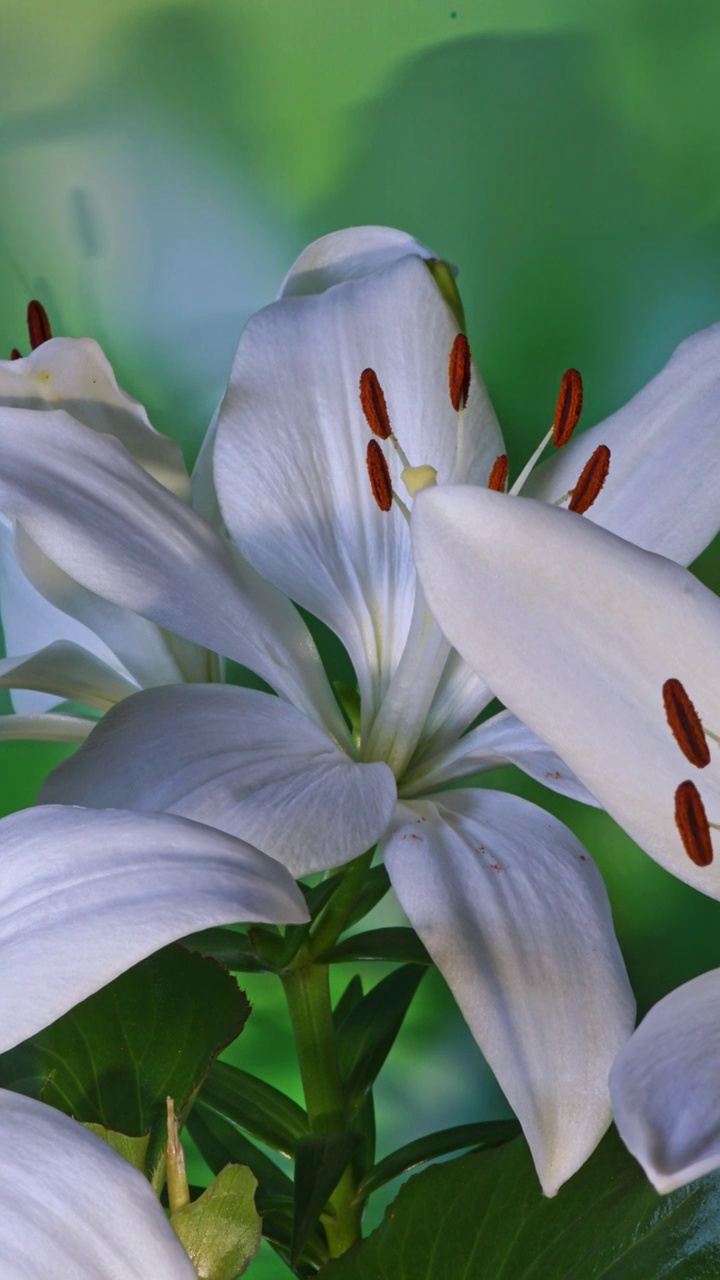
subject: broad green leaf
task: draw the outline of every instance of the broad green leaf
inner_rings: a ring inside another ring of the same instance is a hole
[[[351,1160],[357,1141],[356,1135],[346,1133],[306,1137],[297,1143],[295,1162],[295,1182],[294,1213],[291,1258],[292,1264],[300,1256],[310,1233],[316,1226],[321,1213]]]
[[[337,1032],[338,1063],[350,1109],[356,1108],[376,1078],[395,1040],[419,984],[426,970],[419,965],[407,965],[394,971],[379,982],[345,1018]]]
[[[322,958],[327,963],[369,960],[431,965],[432,961],[429,954],[413,929],[405,927],[392,927],[373,930],[349,936],[340,942]]]
[[[349,981],[333,1010],[333,1021],[336,1032],[345,1019],[363,999],[363,986],[361,976],[356,974]]]
[[[245,1272],[257,1254],[261,1238],[261,1223],[254,1201],[256,1181],[249,1169],[236,1165],[227,1165],[199,1198],[171,1215],[171,1223],[191,1259],[200,1280],[234,1280]]]
[[[282,1154],[293,1157],[296,1142],[309,1132],[306,1112],[299,1105],[268,1083],[225,1062],[217,1062],[209,1074],[202,1089],[201,1097],[204,1107],[215,1112],[231,1124],[248,1133]]]
[[[28,1092],[83,1122],[90,1122],[132,1137],[150,1134],[147,1169],[152,1172],[163,1150],[166,1134],[166,1096],[173,1096],[179,1116],[221,1050],[238,1036],[249,1014],[249,1004],[233,978],[213,961],[173,945],[135,966],[34,1037],[0,1058],[0,1085]]]
[[[552,1200],[542,1196],[526,1143],[521,1138],[501,1147],[438,1164],[410,1179],[386,1213],[383,1223],[369,1238],[323,1271],[323,1280],[493,1280],[667,1280],[713,1280],[720,1272],[720,1175],[711,1176],[662,1198],[656,1194],[613,1130],[578,1174]]]
[[[484,1148],[504,1144],[520,1134],[520,1124],[515,1120],[509,1119],[456,1126],[430,1134],[405,1145],[386,1157],[367,1173],[357,1187],[357,1199],[364,1199],[381,1186],[418,1165],[467,1147]]]
[[[214,959],[232,972],[267,972],[272,970],[253,950],[245,933],[224,927],[213,927],[188,936],[180,941],[182,946],[189,950]]]
[[[92,1123],[85,1123],[84,1127],[91,1131],[103,1140],[132,1165],[145,1175],[147,1171],[147,1159],[150,1136],[149,1132],[139,1137],[128,1137],[127,1135],[110,1130],[101,1125]]]

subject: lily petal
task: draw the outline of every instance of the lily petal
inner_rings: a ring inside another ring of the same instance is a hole
[[[63,413],[0,409],[0,445],[4,462],[0,479],[0,507],[19,519],[32,542],[66,574],[96,594],[152,620],[161,626],[253,668],[283,694],[343,735],[345,729],[309,633],[292,605],[246,565],[202,518],[149,476],[115,440],[92,433]]]
[[[431,260],[437,255],[405,232],[382,226],[370,225],[344,229],[321,237],[306,247],[295,261],[283,281],[278,297],[298,296],[318,294],[339,283],[362,278],[383,267],[389,266],[401,257],[412,255]]]
[[[0,995],[0,1052],[24,1040],[148,955],[185,935],[212,926],[242,921],[303,922],[308,915],[301,895],[286,869],[246,843],[177,816],[105,810],[98,811],[59,806],[35,808],[10,815],[0,821],[0,961],[4,978]]]
[[[58,695],[61,699],[77,701],[104,710],[139,690],[136,684],[120,675],[117,670],[77,645],[63,641],[56,641],[36,653],[0,660],[0,687],[39,690]]]
[[[720,528],[720,470],[712,463],[716,455],[718,410],[720,402],[720,324],[716,324],[682,341],[663,370],[619,411],[590,430],[579,435],[531,475],[523,490],[525,495],[553,503],[574,487],[584,466],[598,445],[608,445],[611,455],[609,478],[586,518],[642,547],[687,565],[705,548]]]
[[[284,299],[255,315],[244,330],[221,411],[215,447],[215,483],[226,524],[240,549],[261,574],[327,624],[342,639],[356,668],[366,717],[372,717],[402,654],[413,610],[414,573],[408,529],[400,511],[380,512],[372,495],[366,467],[366,451],[371,435],[360,406],[358,380],[365,367],[374,369],[383,388],[393,429],[413,464],[431,464],[445,481],[455,473],[459,421],[447,390],[448,358],[458,327],[424,263],[416,257],[404,257],[390,267],[310,297]],[[464,475],[483,484],[501,445],[496,419],[480,377],[474,371],[464,423]],[[387,447],[390,470],[398,493],[403,493],[399,462]]]
[[[77,743],[84,742],[97,724],[95,719],[58,713],[37,713],[33,714],[8,714],[0,716],[0,741],[17,741],[21,740],[50,741]]]
[[[102,807],[124,804],[139,810],[176,812],[244,838],[287,866],[296,876],[337,866],[373,846],[385,831],[397,800],[394,776],[385,763],[356,763],[317,725],[276,697],[253,690],[218,686],[183,686],[145,691],[119,705],[99,724],[86,748],[58,767],[45,782],[41,794],[43,803],[85,804]]]
[[[0,1089],[0,1270],[5,1280],[35,1280],[45,1275],[71,1280],[195,1280],[195,1271],[148,1181],[105,1142],[62,1113],[34,1099]]]
[[[720,859],[702,867],[687,853],[675,821],[675,791],[688,778],[698,787],[710,822],[720,822],[720,772],[715,747],[710,767],[701,772],[683,755],[664,715],[663,687],[671,677],[681,681],[709,729],[720,728],[720,600],[685,570],[661,557],[649,554],[578,516],[537,502],[461,486],[419,494],[413,517],[417,565],[431,609],[453,644],[509,708],[563,759],[596,799],[650,855],[677,876],[712,896],[720,897]]]
[[[570,831],[543,810],[510,794],[462,790],[402,806],[385,847],[385,862],[400,903],[448,983],[471,1030],[523,1126],[545,1194],[552,1195],[588,1158],[611,1120],[607,1075],[614,1057],[633,1029],[634,1003],[615,935],[603,881],[589,856]]]

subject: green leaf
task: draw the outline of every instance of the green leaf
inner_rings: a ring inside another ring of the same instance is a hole
[[[264,1081],[226,1062],[217,1062],[209,1074],[202,1089],[201,1099],[205,1108],[213,1111],[234,1126],[252,1135],[268,1146],[287,1156],[293,1157],[296,1141],[309,1133],[307,1114],[301,1107],[280,1091]]]
[[[426,970],[419,965],[407,965],[394,971],[377,984],[347,1016],[338,1028],[337,1037],[338,1063],[350,1109],[357,1107],[377,1076],[395,1040],[419,984]]]
[[[405,927],[392,927],[372,930],[350,936],[340,942],[322,958],[327,963],[333,963],[351,961],[355,962],[368,960],[418,964],[427,966],[433,963],[431,957],[413,929]]]
[[[346,928],[350,928],[364,918],[382,899],[390,888],[390,881],[385,865],[381,863],[377,866],[372,868],[367,874],[361,891],[356,904],[347,922]]]
[[[542,1196],[526,1143],[521,1138],[501,1147],[436,1165],[410,1179],[386,1213],[383,1223],[370,1237],[323,1271],[323,1280],[479,1280],[599,1280],[711,1280],[719,1274],[720,1176],[711,1176],[662,1198],[656,1194],[613,1130],[590,1160],[551,1201]]]
[[[232,972],[272,972],[271,967],[263,961],[251,947],[248,937],[244,932],[222,927],[214,927],[189,935],[181,940],[181,945],[189,950],[211,958]]]
[[[85,1123],[93,1123],[132,1137],[149,1134],[148,1171],[153,1172],[166,1141],[166,1096],[173,1096],[179,1116],[202,1080],[217,1054],[238,1036],[249,1014],[249,1004],[233,978],[213,961],[174,945],[138,964],[30,1040],[0,1057],[0,1085],[28,1092]]]
[[[131,1137],[108,1129],[104,1126],[92,1123],[85,1123],[84,1127],[103,1140],[132,1165],[145,1175],[147,1171],[147,1157],[150,1137],[150,1133],[137,1137]]]
[[[336,1032],[345,1019],[362,1000],[364,994],[361,976],[356,974],[348,982],[333,1011],[333,1021]]]
[[[500,1145],[517,1137],[521,1131],[517,1120],[509,1119],[456,1126],[427,1135],[406,1145],[387,1156],[370,1170],[358,1185],[356,1199],[364,1199],[381,1186],[418,1165],[466,1147],[483,1148]]]
[[[256,1200],[259,1211],[264,1214],[269,1205],[285,1204],[290,1212],[293,1200],[293,1182],[275,1163],[270,1157],[260,1150],[236,1128],[221,1116],[204,1106],[201,1098],[196,1101],[188,1118],[186,1127],[213,1173],[218,1173],[229,1163],[241,1163],[250,1168],[258,1183]]]
[[[255,1179],[249,1169],[228,1164],[199,1198],[171,1215],[171,1223],[195,1267],[199,1280],[234,1280],[245,1272],[257,1254],[261,1238],[261,1222],[254,1203]]]
[[[294,1215],[291,1254],[292,1265],[301,1254],[304,1246],[320,1215],[351,1159],[358,1140],[356,1135],[345,1133],[304,1137],[297,1145],[296,1151]]]

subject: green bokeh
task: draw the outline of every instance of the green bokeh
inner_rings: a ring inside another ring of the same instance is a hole
[[[370,221],[403,226],[459,264],[471,341],[503,422],[516,469],[549,419],[561,371],[572,363],[584,372],[588,423],[615,409],[662,364],[677,341],[720,315],[720,169],[716,128],[720,112],[720,8],[710,0],[390,0],[110,0],[7,2],[0,60],[0,289],[0,351],[22,343],[25,301],[34,294],[45,300],[58,332],[98,337],[127,389],[147,404],[155,425],[178,436],[191,459],[219,395],[244,319],[271,298],[289,262],[306,241],[336,227]],[[599,860],[610,889],[619,934],[643,1008],[679,981],[720,962],[720,907],[673,881],[633,847],[608,819],[549,798],[508,773],[505,783],[550,805],[573,826]],[[431,980],[379,1086],[387,1149],[430,1125],[471,1118],[501,1105],[439,981]],[[244,1061],[291,1088],[290,1046],[259,979]],[[62,749],[4,743],[0,748],[5,810],[27,804]],[[701,560],[704,579],[720,588],[718,557],[711,550]]]

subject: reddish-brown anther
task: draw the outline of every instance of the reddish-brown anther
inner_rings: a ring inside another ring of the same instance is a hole
[[[10,355],[10,360],[13,361],[22,358],[22,354],[17,348],[13,348]]]
[[[448,374],[450,399],[454,409],[458,411],[466,406],[468,398],[471,378],[471,360],[469,344],[466,336],[462,333],[458,333],[453,343],[449,359]]]
[[[688,780],[680,784],[675,793],[675,821],[686,852],[693,863],[700,867],[709,866],[713,860],[713,849],[710,829],[703,802],[698,789],[692,781]]]
[[[31,300],[27,308],[27,325],[31,347],[34,350],[52,337],[51,326],[46,312],[42,304],[36,300]]]
[[[490,473],[488,481],[488,489],[500,492],[504,492],[506,487],[509,469],[509,463],[507,454],[502,454],[496,458]]]
[[[586,464],[571,495],[568,510],[581,514],[585,513],[596,500],[604,485],[609,471],[611,455],[608,447],[600,444],[595,450]]]
[[[710,750],[700,719],[690,698],[680,680],[672,677],[664,683],[662,692],[665,711],[669,726],[677,744],[688,760],[698,768],[705,768],[710,762]]]
[[[577,425],[581,414],[583,399],[583,387],[580,373],[574,369],[568,369],[563,376],[556,406],[553,424],[553,442],[556,447],[561,448],[569,441]]]
[[[360,376],[359,389],[361,406],[368,425],[373,433],[381,439],[388,439],[392,433],[389,416],[383,391],[375,371],[367,367]]]
[[[375,439],[368,442],[366,458],[368,473],[373,496],[382,511],[390,511],[392,504],[393,492],[390,474],[387,462],[380,446]]]

